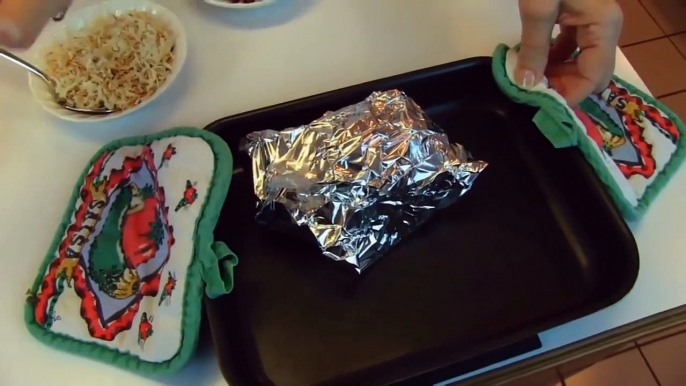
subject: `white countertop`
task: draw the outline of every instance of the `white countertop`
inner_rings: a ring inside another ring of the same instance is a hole
[[[53,119],[32,101],[24,71],[0,61],[0,212],[4,221],[0,227],[0,305],[0,385],[70,384],[133,385],[176,384],[220,385],[225,384],[212,352],[200,352],[181,374],[163,379],[146,378],[91,360],[53,350],[32,338],[23,325],[24,298],[53,236],[78,175],[92,154],[109,140],[135,134],[150,133],[177,126],[202,127],[217,118],[374,79],[474,56],[490,56],[498,42],[516,44],[520,28],[516,1],[369,0],[294,0],[248,13],[208,7],[196,0],[159,0],[177,14],[186,27],[189,41],[189,59],[179,79],[159,100],[128,117],[98,125],[71,124]],[[614,306],[541,334],[544,348],[526,356],[545,352],[686,303],[686,195],[686,167],[679,172],[640,225],[632,226],[642,255],[639,279],[630,294]],[[635,84],[645,87],[623,56],[619,58],[616,73]],[[74,7],[81,7],[93,1],[75,0]]]

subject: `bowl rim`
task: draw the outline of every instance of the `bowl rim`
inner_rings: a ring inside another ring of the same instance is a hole
[[[85,26],[96,17],[101,15],[114,13],[118,11],[140,10],[161,15],[169,24],[176,34],[175,48],[177,55],[172,63],[172,71],[162,85],[147,99],[137,105],[119,112],[103,115],[96,115],[82,114],[70,111],[58,106],[51,97],[48,101],[44,94],[49,92],[41,79],[30,73],[28,75],[29,87],[34,100],[47,112],[63,120],[74,122],[101,122],[116,119],[134,113],[155,100],[168,89],[182,71],[187,57],[188,45],[185,28],[176,14],[159,3],[147,0],[108,0],[97,4],[90,5],[68,13],[64,20],[60,22],[61,26],[56,26],[40,39],[32,53],[32,58],[39,67],[43,66],[43,54],[45,48],[66,38],[71,28],[81,20],[85,20]]]
[[[262,0],[252,3],[231,3],[227,0],[203,0],[205,3],[222,8],[232,9],[239,10],[243,10],[259,8],[266,6],[271,5],[277,2],[279,0]]]

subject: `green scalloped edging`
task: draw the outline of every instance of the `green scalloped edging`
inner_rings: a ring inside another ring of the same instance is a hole
[[[162,362],[147,362],[133,355],[93,342],[86,342],[46,329],[34,320],[34,304],[27,301],[24,308],[24,318],[28,329],[35,338],[57,349],[78,355],[85,356],[132,371],[156,375],[174,373],[183,367],[191,357],[197,344],[201,318],[204,281],[208,296],[214,297],[230,292],[233,287],[233,268],[237,263],[237,257],[222,243],[214,241],[214,232],[232,177],[232,156],[227,144],[219,137],[213,133],[193,128],[180,127],[152,135],[131,137],[113,141],[107,144],[93,156],[79,178],[68,205],[48,252],[41,265],[39,273],[33,284],[30,292],[34,294],[38,291],[48,266],[54,259],[54,252],[58,247],[70,222],[80,190],[92,164],[105,152],[118,149],[125,146],[138,146],[158,140],[178,136],[202,138],[212,149],[215,162],[211,187],[196,223],[194,238],[194,255],[190,261],[186,277],[182,316],[182,341],[178,352],[169,360]]]
[[[636,206],[627,201],[617,183],[607,169],[602,159],[593,147],[596,146],[577,124],[573,112],[550,95],[523,89],[512,82],[507,75],[505,64],[506,60],[506,55],[510,48],[506,45],[502,44],[495,49],[493,56],[492,69],[495,81],[501,90],[513,101],[540,108],[533,121],[554,146],[559,147],[575,146],[579,148],[602,182],[607,186],[610,195],[625,218],[630,221],[639,220],[669,181],[686,157],[686,147],[682,139],[686,134],[686,127],[676,114],[669,109],[662,103],[616,76],[612,78],[628,90],[659,109],[669,117],[676,125],[681,135],[678,145],[670,160],[656,178],[648,187]],[[585,104],[590,102],[584,101],[581,106],[583,111]]]

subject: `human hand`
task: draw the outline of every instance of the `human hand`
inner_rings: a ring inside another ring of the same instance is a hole
[[[607,87],[613,75],[616,56],[616,49],[623,22],[622,11],[615,0],[519,0],[520,13],[522,21],[522,42],[514,79],[525,88],[534,87],[545,74],[553,88],[563,96],[570,106],[575,106],[594,92],[600,92]],[[552,46],[550,41],[554,25],[559,23],[561,32]],[[581,51],[576,58],[570,59],[577,48]]]
[[[72,0],[0,0],[0,46],[7,46],[13,48],[27,48],[33,43],[47,22],[52,17],[68,8]]]

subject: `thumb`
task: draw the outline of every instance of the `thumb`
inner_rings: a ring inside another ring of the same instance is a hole
[[[559,1],[553,0],[542,0],[534,1],[520,0],[520,12],[522,23],[522,31],[521,46],[515,71],[515,81],[524,88],[530,88],[537,84],[542,79],[548,61],[553,29],[558,17]]]

